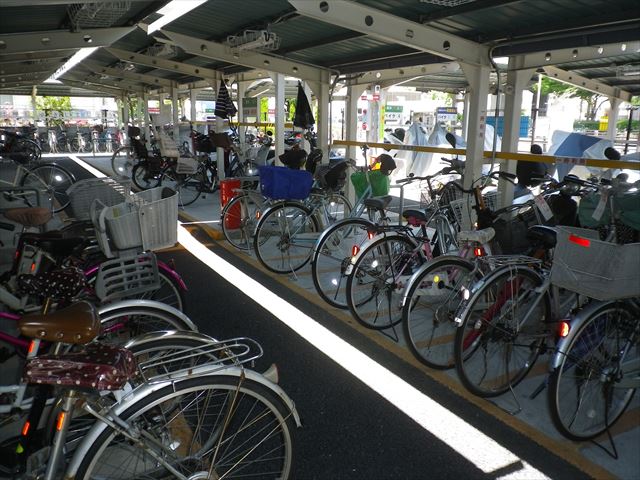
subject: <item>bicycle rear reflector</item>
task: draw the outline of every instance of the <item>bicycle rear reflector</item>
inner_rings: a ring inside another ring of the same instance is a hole
[[[478,247],[474,248],[474,256],[477,257],[481,257],[485,255],[484,249],[481,247]]]
[[[28,421],[26,421],[23,426],[22,430],[21,431],[22,436],[24,436],[26,437],[30,429],[30,422]]]
[[[361,248],[357,245],[353,245],[351,253],[351,256],[354,257],[359,253],[360,249]]]
[[[369,240],[373,239],[376,234],[374,231],[368,231],[368,238]]]
[[[62,428],[64,424],[64,421],[66,414],[65,412],[60,412],[58,416],[56,426],[56,430],[60,431]]]
[[[590,248],[591,241],[588,239],[571,234],[569,237],[569,241],[576,244],[586,248]]]
[[[570,326],[569,322],[563,321],[562,320],[559,324],[558,330],[558,334],[560,338],[564,338],[567,337],[570,331]]]

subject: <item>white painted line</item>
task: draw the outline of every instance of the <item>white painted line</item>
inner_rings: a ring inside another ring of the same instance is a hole
[[[94,175],[99,178],[104,178],[108,176],[102,172],[83,160],[79,158],[75,155],[65,155],[69,158],[88,171]]]
[[[268,311],[303,338],[407,415],[421,426],[486,473],[496,472],[505,467],[520,464],[520,468],[505,476],[495,478],[524,479],[539,479],[548,477],[484,434],[373,360],[268,289],[264,286],[212,252],[189,234],[185,228],[178,225],[178,240],[186,250],[233,285],[242,285],[244,292],[251,292],[250,298]]]

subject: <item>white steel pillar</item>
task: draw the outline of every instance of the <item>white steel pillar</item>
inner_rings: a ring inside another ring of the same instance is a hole
[[[36,100],[37,94],[37,87],[34,85],[32,88],[31,97],[31,101],[33,120],[33,125],[37,127],[37,98]]]
[[[189,90],[190,98],[190,117],[189,117],[192,122],[196,120],[196,110],[197,112],[196,106],[198,89],[193,88]]]
[[[219,180],[226,178],[225,165],[224,161],[225,155],[224,149],[220,147],[216,147],[216,151],[217,169]],[[224,121],[221,117],[215,116],[215,133],[222,133],[224,130]],[[217,80],[214,79],[210,82],[214,92],[218,92],[220,87]],[[221,82],[225,81],[222,78]]]
[[[366,89],[366,85],[353,85],[348,87],[345,105],[346,110],[345,115],[345,120],[346,126],[345,130],[346,134],[346,140],[351,141],[357,141],[357,129],[358,125],[357,116],[357,106],[359,98]],[[356,160],[358,154],[357,147],[353,146],[347,146],[345,153],[345,158]]]
[[[522,101],[522,93],[528,82],[534,74],[535,69],[528,69],[524,70],[510,70],[507,74],[507,89],[505,95],[504,118],[504,130],[502,140],[502,152],[510,152],[514,153],[518,152],[520,124]],[[506,206],[513,202],[514,186],[511,182],[500,179],[498,188],[501,196],[502,205]],[[500,170],[516,173],[517,161],[506,161]]]
[[[280,165],[279,156],[284,153],[285,114],[285,74],[275,73],[271,75],[274,80],[275,88],[275,159],[276,165]]]
[[[171,87],[172,103],[172,114],[173,136],[175,144],[180,144],[179,133],[179,109],[178,88],[174,86],[175,87]]]
[[[243,107],[243,102],[246,90],[247,84],[246,82],[237,81],[237,96],[238,122],[240,123],[245,121],[245,117]],[[240,142],[243,143],[245,142],[246,127],[239,127],[239,134]]]
[[[129,123],[129,106],[128,99],[126,95],[123,95],[121,99],[122,107],[122,113],[123,111],[122,119],[123,127],[126,129]]]
[[[144,126],[144,133],[146,141],[148,142],[150,138],[150,119],[148,105],[149,97],[147,93],[144,93],[142,99],[142,106]]]
[[[487,99],[489,91],[490,67],[486,66],[480,66],[460,63],[470,85],[471,98],[469,103],[468,120],[467,151],[464,178],[464,188],[470,188],[473,181],[480,177],[482,171],[484,144],[487,103]]]
[[[317,147],[327,154],[326,163],[328,163],[329,132],[330,128],[329,107],[330,109],[330,85],[326,83],[319,83],[319,89],[316,94],[318,105],[317,132],[318,143]]]
[[[469,111],[471,95],[469,91],[467,90],[464,95],[463,109],[462,124],[462,136],[466,141],[468,134],[468,129]]]
[[[613,97],[609,97],[610,107],[608,116],[607,139],[608,139],[615,143],[616,133],[616,125],[619,117],[618,112],[621,101],[619,98]]]

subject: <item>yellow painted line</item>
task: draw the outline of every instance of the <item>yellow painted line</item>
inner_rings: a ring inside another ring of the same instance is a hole
[[[523,161],[580,165],[603,168],[614,168],[640,170],[640,162],[634,161],[611,160],[607,159],[592,159],[547,155],[539,155],[523,153],[503,152],[496,152],[496,158],[502,160],[514,160]],[[375,143],[341,140],[333,140],[333,146],[362,146],[366,145],[373,148],[381,148],[387,150],[396,150],[420,152],[466,155],[466,149],[457,149],[411,145],[399,145],[384,143]],[[493,154],[491,151],[484,151],[482,155],[486,158],[492,158]]]
[[[347,311],[338,309],[327,304],[315,293],[291,281],[293,274],[287,275],[279,275],[269,271],[260,264],[258,260],[248,254],[233,247],[225,242],[219,242],[217,245],[232,253],[247,264],[270,276],[276,282],[290,289],[297,295],[314,304],[354,329],[359,333],[412,366],[458,395],[522,434],[551,452],[560,456],[566,461],[584,472],[591,477],[606,480],[616,478],[612,473],[599,465],[585,458],[580,451],[580,447],[585,446],[566,440],[557,440],[547,435],[519,418],[515,417],[496,405],[481,398],[473,396],[458,382],[443,372],[429,369],[417,360],[407,349],[376,331],[364,327],[357,323]],[[198,225],[205,231],[212,228],[205,224]],[[296,271],[294,275],[301,276]]]

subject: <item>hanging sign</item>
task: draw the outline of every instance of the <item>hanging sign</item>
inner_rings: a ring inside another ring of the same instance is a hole
[[[403,106],[399,105],[386,105],[385,112],[385,123],[394,123],[398,124],[402,121]]]
[[[457,107],[438,107],[436,111],[437,121],[453,121],[457,119]]]
[[[242,109],[244,117],[252,117],[257,118],[258,114],[258,105],[257,98],[249,98],[245,97],[242,101]]]

